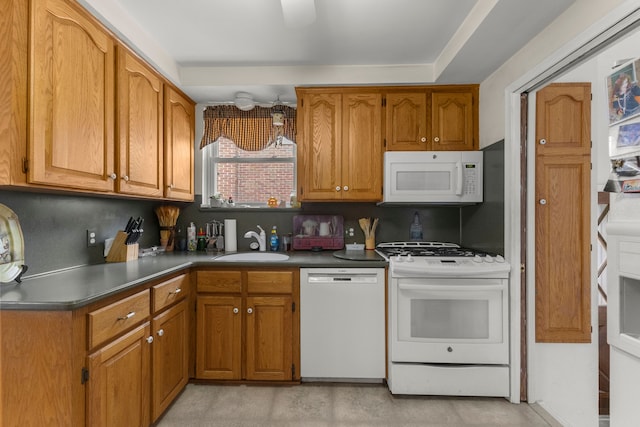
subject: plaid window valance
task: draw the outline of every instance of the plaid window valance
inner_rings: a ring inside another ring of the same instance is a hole
[[[200,146],[202,148],[214,142],[221,136],[230,139],[240,148],[246,151],[259,151],[263,149],[271,142],[281,135],[292,141],[295,141],[296,127],[296,109],[286,106],[277,106],[285,114],[284,125],[276,127],[272,125],[272,114],[275,108],[256,107],[249,111],[243,111],[232,105],[224,105],[222,106],[210,106],[206,107],[203,114],[204,126],[204,131]]]

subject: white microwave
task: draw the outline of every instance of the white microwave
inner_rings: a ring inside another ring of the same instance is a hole
[[[384,154],[384,170],[383,203],[423,203],[446,204],[471,204],[483,202],[483,152],[479,151],[391,151]]]

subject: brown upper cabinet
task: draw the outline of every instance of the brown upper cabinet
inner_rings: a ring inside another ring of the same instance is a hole
[[[119,145],[117,189],[120,193],[147,196],[160,198],[164,196],[163,179],[163,83],[161,77],[123,46],[118,46],[117,65],[117,141]]]
[[[387,151],[419,151],[423,150],[442,151],[477,150],[479,146],[478,135],[478,85],[458,85],[450,86],[413,87],[405,89],[389,88],[385,91],[385,147]]]
[[[57,0],[32,0],[30,35],[30,59],[33,76],[30,81],[29,142],[27,174],[29,183],[97,191],[115,191],[114,109],[114,84],[115,56],[114,41],[96,22],[80,10],[65,1]]]
[[[193,102],[172,87],[165,85],[164,134],[164,153],[165,197],[178,200],[193,201],[194,197],[194,172],[193,167],[195,106]]]
[[[165,91],[169,88],[181,97],[185,111],[170,128],[179,128],[180,144],[184,144],[183,135],[190,135],[189,148],[193,152],[194,118],[194,103],[182,95],[148,65],[125,47],[89,13],[73,0],[10,0],[7,25],[3,27],[0,54],[7,59],[5,78],[0,81],[0,95],[9,100],[9,112],[2,117],[3,141],[8,141],[0,150],[0,186],[36,188],[153,198],[193,200],[193,177],[176,193],[167,189],[164,175],[175,176],[175,169],[184,175],[193,173],[193,154],[170,157],[171,173],[166,170],[165,114],[167,110],[164,105]],[[173,149],[174,139],[168,143]]]
[[[298,127],[297,134],[298,154],[298,193],[301,201],[380,201],[382,196],[382,94],[378,92],[371,92],[338,88],[305,89],[297,88],[298,106]]]

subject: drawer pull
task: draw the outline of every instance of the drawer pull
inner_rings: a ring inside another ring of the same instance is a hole
[[[154,339],[153,336],[150,336],[146,338],[146,342],[150,344],[153,343]]]
[[[159,331],[158,329],[157,335],[161,337],[164,335],[164,331],[165,330],[161,329]]]
[[[169,294],[177,294],[181,292],[181,288],[177,288],[173,291],[169,292]]]
[[[135,316],[136,313],[132,311],[133,312],[129,312],[127,315],[120,317],[118,317],[117,320],[126,320],[131,318]]]

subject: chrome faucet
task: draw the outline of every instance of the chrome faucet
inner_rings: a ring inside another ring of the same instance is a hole
[[[244,234],[245,239],[246,238],[250,238],[255,237],[259,245],[259,251],[262,252],[266,251],[266,234],[264,230],[262,229],[260,225],[257,225],[257,227],[260,231],[260,234],[254,231],[249,231]]]

